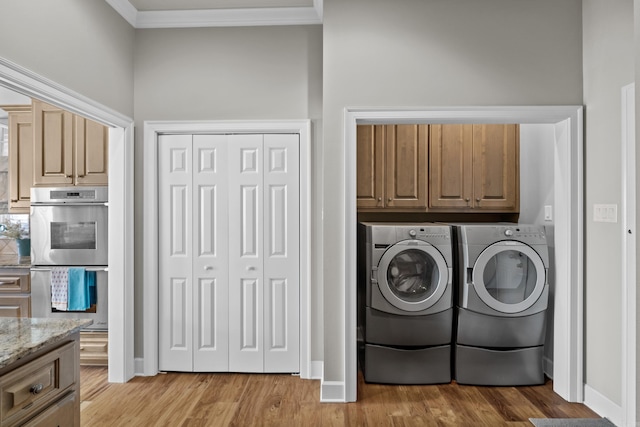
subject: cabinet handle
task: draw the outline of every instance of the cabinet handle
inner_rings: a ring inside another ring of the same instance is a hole
[[[480,203],[479,202],[482,200],[480,198],[476,198],[476,202]]]
[[[85,176],[84,174],[77,174],[77,177],[81,178]]]
[[[380,197],[378,197],[378,201],[382,201],[382,198]]]
[[[388,198],[388,202],[391,202],[393,200],[390,196],[390,198]]]
[[[39,384],[32,385],[30,388],[30,393],[34,394],[35,395],[39,394],[43,389],[44,387],[42,383],[37,383]]]
[[[214,269],[213,266],[205,266],[204,269],[206,271],[212,270]]]
[[[247,266],[246,269],[248,271],[255,271],[256,269],[256,267],[252,266]]]

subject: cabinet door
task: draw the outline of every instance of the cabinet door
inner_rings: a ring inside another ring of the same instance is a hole
[[[73,185],[73,114],[40,101],[33,100],[34,142],[34,185],[39,186]]]
[[[108,185],[108,128],[105,126],[91,120],[78,116],[74,116],[75,126],[75,185]]]
[[[472,167],[472,125],[454,124],[450,125],[430,125],[429,156],[429,208],[444,208],[464,209],[472,207],[473,178]]]
[[[487,210],[496,210],[517,211],[519,206],[519,126],[514,124],[492,124],[490,125],[473,125],[473,138],[474,204],[476,209]]]
[[[10,160],[9,173],[9,183],[10,201],[9,208],[11,213],[28,213],[30,208],[30,192],[33,182],[33,120],[30,104],[19,112],[9,112],[9,156]]]
[[[384,193],[383,189],[384,183],[384,125],[357,125],[357,208],[384,208]]]
[[[386,152],[385,167],[385,203],[387,208],[427,208],[428,125],[387,125],[385,135],[385,148]]]

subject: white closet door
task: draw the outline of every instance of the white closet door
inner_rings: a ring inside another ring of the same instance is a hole
[[[159,365],[160,371],[183,370],[193,370],[193,319],[191,307],[193,298],[192,291],[192,238],[193,234],[192,211],[192,135],[164,135],[159,137],[159,174],[158,178],[159,230]]]
[[[227,135],[194,135],[193,140],[193,216],[192,221],[194,225],[193,252],[193,316],[194,372],[228,371],[228,366],[228,212],[227,189],[228,185],[227,168]]]
[[[264,372],[299,372],[299,206],[299,172],[298,135],[264,135],[264,275]]]
[[[234,135],[229,137],[229,266],[229,307],[230,311],[229,334],[230,351],[229,370],[233,372],[264,372],[263,355],[263,289],[263,214],[263,135]]]

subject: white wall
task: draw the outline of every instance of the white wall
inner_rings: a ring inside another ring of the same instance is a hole
[[[317,260],[322,252],[321,237],[321,174],[322,54],[322,30],[320,26],[286,26],[280,27],[174,29],[136,30],[135,57],[135,101],[136,141],[142,141],[143,121],[148,120],[270,120],[312,119],[312,259]],[[321,360],[323,353],[322,330],[322,277],[318,262],[312,262],[311,298],[315,303],[312,315],[312,360]],[[143,215],[142,194],[144,162],[143,145],[138,143],[135,154],[136,178],[136,265],[142,265],[142,233]],[[137,357],[143,356],[143,301],[142,268],[136,270],[136,292],[135,352]]]
[[[0,56],[123,114],[133,118],[133,51],[134,29],[103,0],[32,0],[26,1],[0,0]]]
[[[548,280],[550,287],[549,306],[547,312],[547,330],[544,355],[545,361],[545,372],[553,378],[553,349],[555,278],[555,233],[553,215],[555,211],[554,198],[554,168],[555,126],[547,124],[520,124],[520,207],[519,224],[536,224],[544,226],[547,237],[550,262]],[[544,206],[550,206],[552,210],[552,220],[545,220]]]
[[[622,290],[621,273],[622,223],[593,222],[593,204],[614,204],[621,207],[621,88],[634,81],[634,45],[633,0],[620,0],[613,2],[604,2],[596,0],[584,0],[583,5],[583,31],[584,103],[586,107],[586,135],[585,231],[585,293],[586,297],[585,322],[586,385],[616,405],[621,405],[622,381],[621,374],[622,320]]]
[[[581,0],[482,0],[400,0],[391,2],[382,0],[324,0],[324,167],[326,171],[324,181],[324,279],[325,381],[344,381],[344,338],[345,238],[343,225],[345,208],[344,195],[344,137],[343,113],[345,107],[388,107],[491,105],[582,104]]]

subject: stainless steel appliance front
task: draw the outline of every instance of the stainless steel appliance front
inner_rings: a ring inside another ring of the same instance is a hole
[[[31,267],[31,276],[32,316],[40,318],[60,318],[83,319],[90,319],[94,322],[84,329],[91,330],[108,330],[108,274],[106,267],[86,267],[86,271],[96,271],[96,301],[95,305],[91,310],[83,311],[58,311],[52,308],[51,297],[51,274],[52,268],[46,267]]]
[[[94,320],[87,330],[108,330],[108,187],[67,187],[65,188],[32,188],[30,215],[32,310],[33,317],[58,318],[77,318]],[[84,267],[86,271],[95,271],[95,301],[87,311],[68,311],[56,309],[52,303],[52,289],[51,272],[54,267]]]
[[[69,188],[32,188],[31,195],[30,225],[31,231],[31,257],[32,265],[69,265],[104,266],[108,265],[108,187],[103,187]]]

